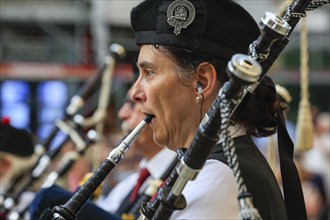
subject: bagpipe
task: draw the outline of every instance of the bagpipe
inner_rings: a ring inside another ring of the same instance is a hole
[[[270,68],[288,43],[290,35],[302,16],[306,16],[306,12],[317,8],[330,2],[327,0],[316,1],[308,0],[297,0],[288,6],[284,14],[280,16],[267,12],[261,20],[261,33],[258,39],[251,43],[248,54],[235,54],[227,65],[227,70],[230,80],[222,87],[212,105],[200,124],[190,146],[182,156],[163,186],[159,188],[155,199],[142,204],[140,219],[169,219],[174,211],[184,209],[187,205],[182,192],[188,181],[194,180],[202,169],[214,145],[219,141],[220,137],[224,140],[221,145],[223,149],[229,166],[233,171],[237,183],[239,195],[240,219],[261,219],[260,214],[253,204],[252,197],[247,188],[241,175],[234,144],[228,130],[230,118],[247,93],[253,93],[263,79]],[[64,204],[45,210],[40,219],[65,220],[74,220],[87,201],[106,177],[123,158],[124,154],[143,129],[153,117],[149,114],[116,148],[111,151],[108,157],[79,190]],[[287,155],[290,161],[289,165],[292,169],[294,181],[298,181],[297,188],[293,193],[286,183],[291,181],[291,177],[282,174],[283,178],[284,195],[289,219],[306,219],[306,213],[298,174],[292,160],[293,149],[289,149]]]
[[[248,55],[237,54],[232,57],[228,64],[227,69],[230,81],[226,83],[220,91],[216,99],[200,124],[192,142],[180,162],[174,170],[163,187],[159,188],[157,197],[153,200],[146,203],[142,204],[139,220],[160,220],[169,219],[174,211],[184,209],[187,205],[182,192],[188,181],[194,180],[202,169],[210,153],[212,148],[218,141],[220,137],[224,140],[221,144],[229,166],[232,170],[236,179],[239,195],[240,219],[260,219],[262,218],[253,204],[252,197],[244,183],[244,179],[242,178],[233,141],[229,134],[228,128],[231,116],[244,98],[247,93],[253,93],[265,76],[269,69],[288,43],[290,35],[301,18],[306,16],[306,12],[313,10],[325,4],[329,4],[329,1],[296,0],[292,4],[288,5],[283,15],[277,15],[267,12],[260,22],[261,32],[260,37],[250,44]],[[283,188],[288,217],[290,219],[307,219],[304,201],[299,177],[295,166],[292,159],[293,155],[293,147],[291,139],[291,144],[285,149],[279,147]],[[278,116],[281,123],[279,123],[279,132],[285,129],[282,112],[278,112]],[[297,188],[293,189],[291,186],[292,183]],[[286,132],[285,139],[289,138]],[[289,172],[284,169],[290,169]]]
[[[99,167],[91,176],[79,189],[71,198],[68,202],[63,205],[55,206],[52,210],[46,209],[43,213],[40,219],[76,219],[76,216],[96,190],[104,180],[109,173],[113,170],[119,162],[123,159],[125,152],[129,150],[132,143],[136,140],[143,130],[151,121],[153,117],[152,115],[147,115],[121,142],[118,146],[111,151],[106,159]]]
[[[63,119],[56,120],[54,127],[46,139],[40,143],[36,144],[32,157],[34,164],[29,168],[27,172],[22,173],[16,177],[8,189],[3,193],[0,206],[1,216],[5,216],[10,219],[22,219],[29,206],[29,202],[23,209],[16,209],[17,206],[23,193],[32,188],[30,187],[42,181],[41,188],[45,188],[54,184],[58,178],[63,177],[72,166],[86,151],[90,146],[97,143],[101,138],[103,130],[103,122],[106,115],[106,109],[108,105],[113,73],[115,65],[117,59],[122,58],[125,54],[125,48],[118,44],[112,44],[109,49],[109,53],[105,58],[103,65],[99,68],[97,74],[90,78],[81,86],[76,95],[72,97],[68,106],[65,110],[65,114]],[[64,145],[70,141],[74,144],[75,148],[70,157],[63,157],[60,163],[58,170],[52,172],[47,175],[48,169],[52,162],[59,154]],[[87,100],[99,90],[99,96],[97,108],[93,110],[93,114],[89,117],[81,115],[84,107],[86,107]],[[60,132],[65,135],[64,139],[54,147],[50,147],[56,137]]]

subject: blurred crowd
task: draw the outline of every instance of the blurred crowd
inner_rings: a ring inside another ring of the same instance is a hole
[[[313,106],[312,110],[313,114],[314,134],[313,145],[311,149],[304,151],[295,151],[294,154],[295,162],[300,176],[305,202],[307,214],[310,220],[324,220],[329,219],[330,193],[330,112],[319,112],[317,107]],[[254,140],[256,144],[263,153],[271,165],[277,178],[279,183],[281,183],[280,168],[278,164],[278,155],[276,151],[276,137],[272,136],[273,137],[261,138],[262,139],[256,138]],[[294,143],[296,139],[295,129],[296,129],[295,123],[289,120],[286,121],[289,134]],[[295,146],[296,149],[299,146]]]

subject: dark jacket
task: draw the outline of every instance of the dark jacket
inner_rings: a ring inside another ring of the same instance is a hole
[[[288,219],[285,205],[282,194],[272,170],[267,161],[260,151],[257,148],[251,139],[248,135],[245,135],[234,138],[234,141],[242,176],[248,191],[252,196],[254,206],[259,212],[262,218],[263,219],[272,220],[284,220]],[[219,143],[208,158],[217,159],[227,164],[227,162]]]

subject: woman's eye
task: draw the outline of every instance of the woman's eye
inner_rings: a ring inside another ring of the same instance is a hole
[[[153,75],[155,73],[153,71],[149,70],[145,70],[146,76],[149,77]]]

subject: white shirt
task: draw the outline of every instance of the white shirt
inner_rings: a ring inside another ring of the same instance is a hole
[[[202,169],[195,180],[189,181],[185,187],[182,193],[186,199],[187,205],[182,211],[176,211],[172,214],[171,219],[176,220],[180,219],[199,220],[219,220],[223,219],[227,220],[238,219],[239,215],[238,191],[237,184],[233,172],[229,166],[217,160],[211,159],[206,161]],[[229,126],[229,131],[232,138],[246,134],[244,127],[237,125],[233,126]],[[222,135],[218,143],[223,141]]]
[[[215,219],[213,220],[226,219],[238,219],[239,213],[239,207],[237,198],[238,194],[236,181],[234,177],[233,172],[227,165],[217,160],[210,159],[212,160],[207,160],[203,168],[195,180],[188,182],[182,193],[186,200],[187,204],[186,208],[181,211],[175,211],[170,218],[174,220],[183,219],[189,219],[208,220]]]
[[[114,213],[119,207],[123,200],[131,190],[132,190],[136,183],[138,178],[138,172],[132,174],[127,177],[122,181],[116,185],[106,197],[97,201],[96,204],[100,207],[109,212]],[[166,148],[165,148],[159,152],[151,159],[149,161],[143,160],[140,162],[139,167],[141,169],[145,167],[147,168],[150,174],[150,178],[159,179],[166,170],[173,160],[177,157],[177,153]],[[147,185],[148,178],[141,187],[139,191],[143,191]]]

